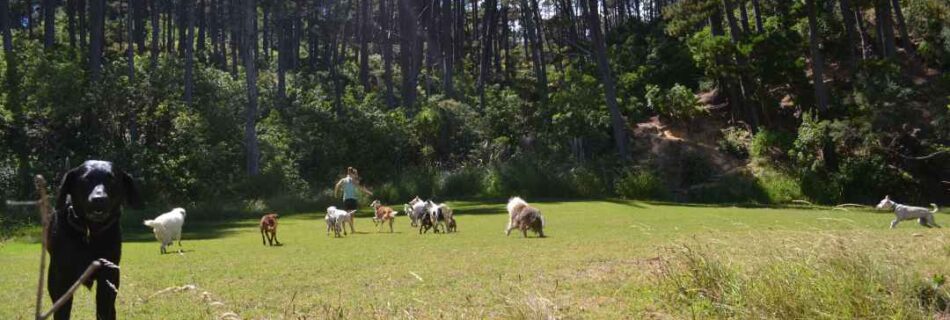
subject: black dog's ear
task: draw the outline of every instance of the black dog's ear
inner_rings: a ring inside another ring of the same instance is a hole
[[[123,171],[120,173],[122,180],[123,186],[125,190],[126,201],[130,207],[137,209],[141,209],[143,206],[143,202],[141,198],[140,193],[134,182],[133,177],[129,174]]]
[[[65,210],[66,204],[66,200],[69,195],[70,191],[73,187],[80,174],[80,167],[72,169],[65,174],[62,179],[59,187],[57,193],[55,208],[56,211],[61,212]]]

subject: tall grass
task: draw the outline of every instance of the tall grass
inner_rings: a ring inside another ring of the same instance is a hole
[[[671,259],[665,261],[658,278],[661,296],[668,307],[696,318],[769,319],[929,319],[939,312],[945,312],[948,293],[942,282],[914,280],[918,275],[896,263],[879,260],[860,251],[843,246],[826,247],[826,252],[797,253],[790,257],[777,255],[767,258],[764,264],[755,268],[744,268],[732,265],[702,247],[682,246]]]

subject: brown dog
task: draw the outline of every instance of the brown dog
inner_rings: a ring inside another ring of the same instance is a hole
[[[512,230],[519,229],[523,232],[523,236],[527,238],[527,230],[531,230],[542,238],[546,237],[544,236],[543,229],[545,222],[540,210],[530,205],[519,197],[514,197],[509,200],[507,207],[509,215],[509,222],[505,232],[508,236]]]
[[[275,245],[279,246],[281,245],[277,239],[277,234],[278,214],[274,213],[270,213],[263,216],[260,221],[260,229],[262,237],[262,244],[274,246]]]
[[[378,226],[388,221],[389,226],[391,234],[393,231],[393,225],[394,219],[398,212],[387,206],[383,206],[379,200],[374,200],[371,204],[375,211],[375,215],[373,219],[374,225]]]

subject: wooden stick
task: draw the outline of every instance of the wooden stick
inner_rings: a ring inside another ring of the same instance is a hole
[[[65,304],[67,300],[71,298],[80,285],[93,275],[103,264],[98,260],[92,262],[82,275],[68,290],[59,300],[55,302],[49,311],[41,316],[36,317],[39,320],[48,319],[51,315]]]
[[[43,296],[43,283],[45,282],[46,268],[47,241],[48,231],[48,225],[50,210],[47,191],[46,190],[46,182],[42,175],[37,175],[34,180],[36,188],[39,194],[39,210],[42,226],[41,251],[41,257],[35,309],[35,315],[36,319],[43,319],[46,317],[41,317],[42,302]]]

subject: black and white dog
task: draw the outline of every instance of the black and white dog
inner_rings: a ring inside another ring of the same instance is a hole
[[[66,173],[59,187],[54,213],[50,221],[47,242],[51,258],[48,273],[48,292],[54,302],[66,293],[71,286],[94,260],[105,259],[117,265],[120,263],[122,238],[119,221],[123,204],[127,203],[134,207],[141,207],[140,195],[130,175],[114,166],[111,162],[90,160]],[[96,291],[96,313],[98,319],[116,319],[115,302],[119,285],[119,269],[102,268],[84,285],[91,289],[92,282],[97,282]],[[72,298],[56,312],[55,319],[70,319]]]

